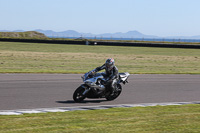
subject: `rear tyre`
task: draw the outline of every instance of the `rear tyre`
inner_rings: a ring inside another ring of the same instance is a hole
[[[78,87],[75,91],[73,95],[73,98],[75,102],[82,102],[86,97],[87,96],[83,96],[83,92],[85,91],[85,87],[84,89],[81,85],[80,87]]]
[[[111,95],[111,93],[105,98],[109,101],[110,101],[115,99],[121,94],[122,88],[120,84],[119,85],[118,83],[115,91],[113,95]]]

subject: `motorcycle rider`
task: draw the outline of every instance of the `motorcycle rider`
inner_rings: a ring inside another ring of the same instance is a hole
[[[106,60],[105,64],[101,65],[103,66],[98,67],[95,69],[91,71],[91,73],[100,71],[104,69],[105,69],[105,73],[102,73],[102,75],[103,75],[106,80],[107,78],[106,85],[110,86],[111,90],[112,88],[111,93],[112,91],[111,95],[115,94],[114,93],[115,87],[116,89],[117,81],[119,76],[118,69],[115,65],[115,62],[113,58],[110,58]]]

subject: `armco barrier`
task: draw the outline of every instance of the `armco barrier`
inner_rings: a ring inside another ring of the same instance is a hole
[[[178,44],[162,43],[144,43],[140,42],[142,43],[136,42],[131,43],[125,42],[96,42],[96,45],[100,45],[111,46],[130,46],[145,47],[159,47],[174,48],[190,48],[199,49],[200,47],[200,45],[188,44]]]
[[[11,42],[22,42],[37,43],[45,43],[60,44],[72,44],[85,45],[85,41],[80,41],[76,40],[78,41],[64,40],[49,40],[35,39],[14,39],[0,38],[0,41]]]
[[[94,41],[76,40],[52,40],[28,39],[16,39],[0,38],[0,41],[11,42],[23,42],[38,43],[42,43],[59,44],[66,44],[83,45],[87,45],[85,44],[92,45],[96,45],[113,46],[128,46],[145,47],[158,47],[175,48],[188,48],[199,49],[200,47],[200,45],[190,44],[181,44],[163,43],[157,43],[135,42],[114,42],[98,41]]]

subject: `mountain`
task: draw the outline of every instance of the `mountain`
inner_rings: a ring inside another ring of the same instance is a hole
[[[120,32],[112,33],[97,34],[87,33],[83,33],[72,30],[68,30],[60,32],[56,32],[51,30],[45,30],[37,29],[33,31],[36,31],[42,33],[49,37],[77,37],[77,38],[81,37],[86,38],[86,37],[97,38],[95,37],[102,38],[141,38],[162,39],[194,39],[200,39],[200,35],[194,36],[174,36],[162,37],[151,35],[146,35],[137,31],[129,31],[125,33]],[[15,30],[15,31],[11,31],[13,32],[25,32],[22,30]],[[12,32],[7,30],[0,30],[0,32]]]
[[[34,30],[41,33],[43,33],[47,36],[52,37],[80,37],[81,35],[82,34],[73,30],[69,30],[60,32],[56,32],[51,30],[46,30],[36,29],[38,30]]]
[[[69,30],[60,32],[56,32],[47,30],[43,30],[37,29],[38,30],[34,30],[42,33],[43,33],[47,36],[54,37],[94,37],[111,38],[158,38],[157,36],[147,35],[141,33],[137,31],[131,31],[124,33],[120,32],[112,33],[96,34],[88,33],[80,33],[76,31],[73,30]]]
[[[112,38],[110,37],[115,38],[159,38],[157,36],[147,35],[141,33],[137,31],[129,31],[125,33],[118,32],[116,33],[109,33],[97,35],[99,37],[103,37]]]
[[[82,33],[72,30],[68,30],[60,32],[56,32],[51,30],[47,30],[35,29],[37,30],[33,30],[41,33],[42,33],[49,37],[91,37],[112,38],[158,38],[157,36],[147,35],[141,33],[137,31],[131,31],[124,33],[120,32],[112,33],[96,34],[88,33]],[[14,30],[16,31],[11,31],[14,32],[25,32],[22,30]],[[6,30],[0,30],[1,33],[1,31],[4,32],[10,32]]]

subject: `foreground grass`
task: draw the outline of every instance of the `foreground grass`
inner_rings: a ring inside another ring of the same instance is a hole
[[[111,57],[115,58],[116,64],[121,73],[127,71],[131,73],[145,74],[161,74],[159,73],[168,74],[200,74],[200,53],[199,49],[189,49],[167,48],[158,48],[136,47],[123,47],[101,46],[61,45],[63,44],[44,44],[30,43],[8,42],[0,42],[0,73],[83,73],[103,64],[107,58]]]
[[[115,108],[104,110],[77,111],[61,113],[54,113],[28,114],[17,116],[0,116],[0,132],[4,133],[15,132],[20,132],[18,133],[27,132],[80,132],[114,132],[112,133],[121,132],[178,132],[182,133],[187,132],[200,132],[200,105],[182,105],[180,106],[163,106],[145,107],[123,108]]]

